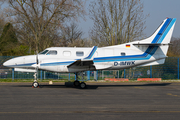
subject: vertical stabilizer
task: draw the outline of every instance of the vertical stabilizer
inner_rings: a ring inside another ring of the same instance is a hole
[[[153,34],[154,35],[152,35],[148,38],[138,42],[142,43],[146,43],[157,44],[166,44],[170,43],[171,38],[174,27],[176,20],[176,18],[166,18],[158,28]]]
[[[135,45],[147,47],[146,51],[144,52],[146,53],[150,55],[150,56],[156,60],[156,61],[145,65],[148,65],[163,64],[165,60],[169,46],[170,41],[171,39],[175,24],[176,20],[176,18],[166,18],[163,22],[158,28],[152,36],[144,40],[138,42],[138,44],[133,44]]]

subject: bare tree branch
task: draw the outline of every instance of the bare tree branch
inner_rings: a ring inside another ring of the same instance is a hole
[[[91,38],[94,42],[96,44],[99,46],[112,45],[119,44],[132,41],[141,37],[142,33],[145,28],[144,24],[147,16],[143,16],[143,5],[140,0],[110,0],[106,1],[102,0],[96,0],[98,1],[94,2],[90,5],[90,12],[91,18],[94,22],[94,25],[90,33]]]
[[[8,3],[11,9],[12,10],[7,11],[7,15],[12,17],[16,27],[20,27],[22,29],[20,34],[22,34],[21,37],[22,39],[22,35],[28,34],[30,37],[31,43],[35,44],[35,50],[39,52],[39,48],[43,48],[45,47],[40,47],[40,42],[41,44],[53,43],[48,41],[51,41],[51,39],[46,39],[47,41],[45,41],[44,36],[48,36],[46,35],[52,36],[49,34],[54,34],[51,31],[54,31],[55,34],[56,32],[54,30],[61,30],[63,28],[65,21],[72,19],[76,19],[83,16],[85,12],[84,11],[84,2],[81,0],[30,0],[8,0]],[[27,28],[24,30],[29,30],[27,31],[23,31],[24,28]],[[53,30],[51,29],[51,28],[55,29]],[[49,37],[52,38],[54,37]],[[44,41],[43,43],[41,42]],[[42,45],[45,46],[47,45]]]

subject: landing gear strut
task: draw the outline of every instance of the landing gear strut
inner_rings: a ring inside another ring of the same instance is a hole
[[[33,76],[34,76],[34,82],[32,84],[33,89],[34,88],[38,88],[39,87],[39,83],[37,81],[37,73],[35,72]]]

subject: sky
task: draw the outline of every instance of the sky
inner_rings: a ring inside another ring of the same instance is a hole
[[[144,5],[144,15],[149,15],[146,19],[146,25],[145,23],[146,28],[144,31],[145,36],[149,37],[150,36],[152,35],[157,28],[162,22],[162,21],[168,17],[171,18],[177,18],[176,24],[173,33],[172,37],[180,38],[180,0],[141,0]],[[78,21],[79,27],[84,33],[83,38],[88,38],[89,36],[89,31],[93,26],[93,21],[89,18],[88,11],[89,4],[93,1],[96,1],[94,0],[85,0],[87,1],[85,7],[87,14],[85,17],[86,20],[82,19],[81,19]],[[6,6],[4,3],[4,7]]]
[[[144,34],[148,37],[152,35],[153,33],[162,22],[162,21],[168,17],[171,18],[177,18],[176,24],[173,33],[172,37],[180,38],[180,0],[141,0],[144,5],[144,15],[150,14],[149,15],[146,19],[146,29],[144,30]],[[84,33],[83,38],[87,38],[89,37],[88,33],[90,29],[91,29],[93,25],[93,21],[90,19],[88,15],[84,18],[86,18],[86,20],[85,22],[82,18],[79,22],[79,27]],[[94,0],[87,0],[86,5],[86,9],[88,10],[89,3],[93,1]],[[88,11],[87,12],[88,14]]]

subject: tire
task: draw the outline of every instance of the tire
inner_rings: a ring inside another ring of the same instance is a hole
[[[39,87],[39,83],[37,82],[33,82],[32,87],[35,88]]]
[[[74,86],[76,87],[80,85],[80,82],[78,81],[74,81]]]
[[[80,84],[80,88],[82,89],[86,88],[86,83],[82,82]]]

